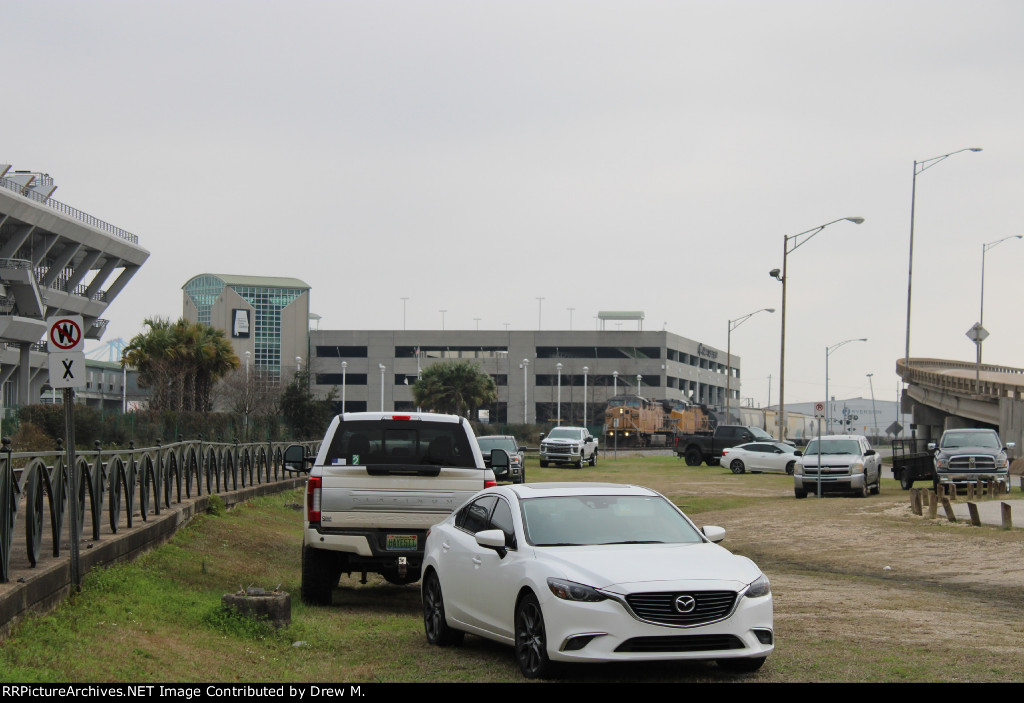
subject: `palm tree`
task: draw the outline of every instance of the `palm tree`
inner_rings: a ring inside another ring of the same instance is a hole
[[[455,414],[464,416],[482,406],[494,402],[497,398],[497,388],[494,380],[476,365],[468,361],[452,361],[433,364],[422,371],[420,376],[411,388],[417,407],[428,408],[438,412]]]
[[[134,336],[125,349],[122,364],[134,366],[139,371],[139,384],[152,389],[151,404],[152,409],[190,410],[207,411],[210,407],[210,397],[213,385],[219,378],[240,365],[240,361],[221,331],[204,324],[180,319],[173,323],[168,319],[160,317],[143,320],[149,331]]]

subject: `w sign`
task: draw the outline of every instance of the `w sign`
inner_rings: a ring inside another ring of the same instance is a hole
[[[48,352],[53,353],[62,353],[82,351],[83,347],[83,318],[79,316],[59,316],[47,318],[47,324],[48,334],[47,338]]]

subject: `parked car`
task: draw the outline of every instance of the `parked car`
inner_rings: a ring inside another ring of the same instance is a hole
[[[754,473],[765,471],[793,474],[797,459],[802,456],[802,452],[796,449],[792,444],[773,441],[769,442],[751,442],[722,450],[721,465],[729,467],[734,474],[741,474],[747,471]]]
[[[507,472],[501,474],[495,469],[495,476],[497,481],[510,481],[514,483],[525,483],[525,450],[519,446],[515,437],[507,435],[485,435],[476,438],[487,468],[493,468],[491,462],[491,450],[496,449],[504,449],[508,455],[510,462]]]
[[[586,462],[592,467],[596,466],[598,455],[598,440],[592,436],[587,428],[571,426],[559,426],[554,428],[542,439],[540,447],[540,466],[545,469],[549,463],[562,464],[571,464],[581,469]]]
[[[441,646],[459,644],[467,632],[513,646],[521,672],[528,678],[546,677],[555,661],[590,662],[668,660],[715,660],[726,669],[749,671],[759,669],[774,647],[773,604],[769,581],[754,562],[718,546],[726,531],[720,527],[697,528],[679,509],[658,492],[637,486],[581,483],[508,485],[483,490],[449,517],[431,528],[426,540],[421,591],[427,642]]]
[[[864,435],[832,435],[811,439],[796,464],[794,474],[794,493],[796,498],[805,498],[809,492],[818,493],[844,491],[865,497],[870,493],[880,493],[881,459]]]

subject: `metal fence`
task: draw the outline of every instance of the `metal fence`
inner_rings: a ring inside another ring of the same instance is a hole
[[[76,491],[71,485],[72,472],[66,461],[66,452],[61,451],[12,453],[9,439],[3,438],[0,453],[0,583],[8,583],[13,561],[23,559],[34,568],[48,539],[55,558],[60,556],[62,529],[71,516],[70,499],[78,499],[79,534],[86,537],[90,528],[93,540],[116,534],[121,526],[132,527],[137,515],[144,521],[177,503],[205,494],[215,494],[297,477],[283,466],[284,442],[267,442],[243,444],[189,440],[142,449],[104,450],[97,443],[95,450],[75,452],[81,479]],[[16,539],[19,519],[24,523],[24,541]],[[320,442],[300,442],[312,453]]]

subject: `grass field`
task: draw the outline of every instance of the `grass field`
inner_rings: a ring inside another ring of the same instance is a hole
[[[1022,532],[951,525],[910,516],[905,495],[892,481],[884,483],[881,495],[863,499],[840,497],[795,501],[788,476],[733,474],[719,467],[688,467],[673,457],[622,457],[616,462],[605,455],[595,469],[540,469],[533,460],[527,466],[529,482],[591,480],[648,485],[682,506],[698,525],[717,524],[728,530],[724,546],[755,559],[772,581],[776,607],[777,648],[760,673],[742,676],[726,673],[713,664],[580,665],[562,670],[561,680],[596,682],[814,681],[821,682],[902,681],[1024,681],[1024,604],[1020,586],[1024,575]],[[418,584],[396,588],[372,577],[366,586],[344,577],[332,607],[307,607],[298,600],[302,494],[295,491],[246,503],[226,513],[204,515],[185,528],[171,542],[134,563],[97,571],[87,576],[83,590],[52,615],[25,620],[0,647],[0,681],[19,682],[523,682],[509,648],[469,636],[462,647],[442,649],[428,646],[423,635]],[[221,608],[221,595],[253,585],[292,593],[292,626],[278,631],[234,615]]]

